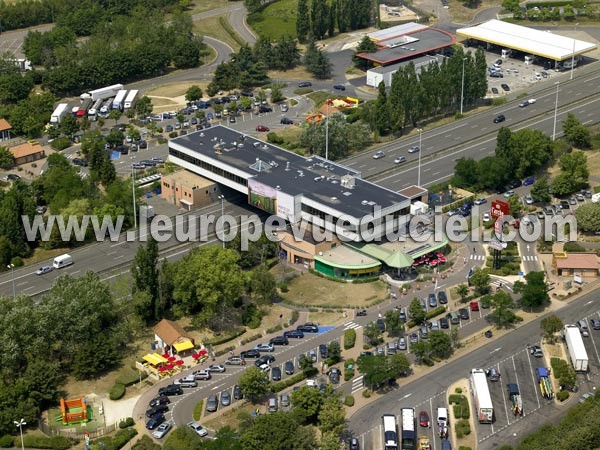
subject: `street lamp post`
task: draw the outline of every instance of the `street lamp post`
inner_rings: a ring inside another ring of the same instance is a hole
[[[560,82],[556,82],[557,89],[556,90],[556,96],[555,103],[554,116],[553,129],[552,140],[554,141],[556,137],[557,114],[558,102],[558,98]]]
[[[463,114],[464,94],[464,89],[465,69],[465,62],[467,58],[463,58],[462,63],[462,72],[461,91],[461,99],[460,112],[461,116]]]
[[[424,131],[420,128],[418,129],[419,135],[419,150],[418,155],[419,153],[418,160],[418,181],[417,185],[420,186],[421,184],[421,159],[422,147],[421,149],[422,143],[422,131]]]
[[[24,450],[24,444],[22,431],[22,427],[27,424],[24,420],[25,419],[20,419],[20,421],[14,421],[14,423],[18,428],[19,426],[20,432],[21,442],[22,446],[22,450]]]
[[[219,195],[218,197],[221,201],[221,219],[223,222],[224,210],[224,204],[225,196],[223,195]],[[221,228],[222,226],[221,232],[222,248],[225,249],[224,228],[224,224],[222,221]]]
[[[576,46],[576,40],[577,39],[573,38],[573,50],[572,54],[571,67],[570,80],[574,79],[573,78],[574,66],[574,62]],[[575,26],[574,30],[576,33],[576,28],[579,24],[578,22]]]
[[[329,112],[329,103],[327,103],[326,125],[325,140],[325,159],[328,160],[328,149],[329,143],[328,132]]]
[[[136,205],[135,184],[135,169],[132,163],[132,187],[133,207],[134,225],[134,229],[138,228],[137,227],[137,218]]]
[[[12,264],[7,265],[7,268],[11,269],[12,283],[13,297],[13,301],[16,300],[16,291],[15,287],[14,270],[15,265],[11,263]]]

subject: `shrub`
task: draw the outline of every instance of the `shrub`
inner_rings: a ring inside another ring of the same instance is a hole
[[[61,138],[54,139],[51,144],[51,147],[56,150],[59,151],[63,150],[73,145],[73,143],[69,138],[65,137],[59,137]]]
[[[556,393],[556,397],[559,402],[563,402],[568,399],[569,396],[569,392],[565,390],[564,390]]]
[[[456,423],[455,427],[457,434],[457,438],[458,436],[459,430],[461,434],[465,436],[469,435],[471,433],[470,424],[468,420],[460,420]]]
[[[289,290],[287,282],[283,282],[279,284],[279,289],[280,289],[282,293],[287,293]]]
[[[460,445],[459,450],[472,450],[472,448],[467,446],[461,446]],[[510,449],[511,450],[512,450],[512,447],[508,446]],[[501,447],[501,450],[503,447],[505,446]],[[505,448],[504,450],[506,450]]]
[[[198,420],[200,419],[202,414],[203,409],[203,400],[199,400],[196,404],[193,410],[193,419],[197,421]]]
[[[117,431],[114,436],[110,437],[106,436],[98,439],[93,442],[91,446],[91,450],[118,450],[124,447],[132,438],[136,436],[138,432],[135,428],[128,428]]]
[[[295,310],[293,310],[291,316],[291,318],[289,322],[289,326],[290,326],[294,324],[298,321],[299,317],[299,311]]]
[[[141,371],[130,369],[117,376],[116,383],[122,384],[127,387],[139,382],[141,374],[141,379],[144,379],[148,377],[148,375],[145,371]]]
[[[362,391],[362,394],[364,398],[370,398],[371,396],[371,391],[367,389],[366,389]]]
[[[272,385],[271,389],[274,393],[279,392],[303,380],[308,376],[303,372],[299,372],[294,375]]]
[[[456,394],[462,394],[462,388],[456,388],[455,391]]]
[[[132,417],[128,417],[125,419],[120,421],[119,423],[119,427],[120,429],[124,429],[132,426],[135,424],[134,420]]]
[[[353,329],[349,329],[344,332],[344,349],[347,350],[353,348],[355,344],[356,336],[356,331]]]
[[[262,338],[262,334],[258,334],[242,339],[241,341],[241,345],[244,345],[251,342],[259,339]]]
[[[353,396],[351,395],[347,396],[346,396],[344,400],[344,404],[349,407],[350,407],[354,406],[355,402],[355,400]]]
[[[126,387],[124,384],[120,383],[115,383],[109,392],[109,398],[112,400],[116,400],[120,399],[124,396],[126,391]]]
[[[268,334],[274,333],[283,329],[283,326],[280,324],[277,325],[273,327],[267,329],[266,332]]]
[[[355,373],[355,363],[354,359],[349,359],[345,361],[344,372],[344,381],[348,381],[354,377]]]
[[[5,436],[0,437],[0,448],[12,448],[14,444],[14,440],[12,436],[8,435],[3,435]]]
[[[70,439],[64,436],[55,436],[31,435],[23,435],[23,443],[24,447],[29,448],[51,449],[56,450],[64,450],[68,449],[78,442],[78,441]]]
[[[354,284],[359,284],[370,283],[379,280],[379,276],[373,276],[375,277],[371,277],[356,279],[351,282]]]
[[[230,352],[236,349],[236,347],[234,346],[229,346],[221,350],[215,352],[214,355],[218,357]]]

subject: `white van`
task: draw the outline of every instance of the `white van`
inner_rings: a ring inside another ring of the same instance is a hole
[[[593,203],[597,203],[600,202],[600,193],[595,193],[597,194],[593,194],[591,199]]]
[[[442,423],[447,426],[448,424],[448,412],[447,408],[438,408],[437,411],[437,420],[438,424]]]
[[[70,265],[73,264],[73,260],[71,256],[68,254],[64,254],[55,258],[53,262],[53,266],[55,269],[59,269]]]

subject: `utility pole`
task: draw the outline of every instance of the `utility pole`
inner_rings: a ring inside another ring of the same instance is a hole
[[[557,86],[555,103],[554,118],[553,127],[552,140],[555,141],[556,135],[557,115],[558,102],[558,98],[560,82],[555,82],[556,86]]]
[[[461,97],[460,112],[461,116],[463,114],[464,94],[464,89],[465,69],[465,62],[467,58],[463,58],[462,63],[462,73],[461,92]]]

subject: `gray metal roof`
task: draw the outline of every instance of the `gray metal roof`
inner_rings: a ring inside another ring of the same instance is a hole
[[[310,199],[344,214],[359,218],[372,213],[376,204],[384,208],[396,206],[400,209],[409,205],[408,198],[393,191],[361,179],[360,173],[350,168],[316,156],[305,157],[223,126],[219,125],[169,140],[169,144],[178,144],[203,161],[229,167],[238,174],[241,172],[246,180],[252,178],[266,185],[293,196],[302,195],[304,199]],[[353,177],[354,187],[343,186],[342,177],[349,175]]]

